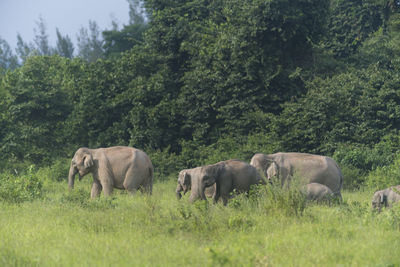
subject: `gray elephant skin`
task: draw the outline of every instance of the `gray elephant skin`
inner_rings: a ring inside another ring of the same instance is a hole
[[[329,157],[304,153],[281,153],[269,154],[258,153],[253,156],[250,163],[252,165],[271,182],[274,177],[278,177],[282,185],[289,185],[291,179],[295,176],[300,178],[300,182],[304,184],[317,183],[327,186],[333,193],[335,195],[341,198],[340,192],[343,181],[343,175],[338,165],[333,159]]]
[[[124,189],[133,194],[139,189],[143,192],[150,194],[152,193],[153,176],[154,170],[151,160],[145,152],[131,147],[121,146],[104,148],[92,149],[82,147],[77,150],[71,162],[68,180],[69,188],[73,190],[75,176],[78,172],[79,176],[79,180],[88,173],[92,173],[93,178],[93,182],[91,190],[91,198],[98,197],[102,189],[105,196],[111,195],[114,188],[120,189]]]
[[[303,191],[306,196],[307,200],[312,201],[320,202],[323,201],[328,201],[333,198],[333,193],[331,189],[326,186],[322,184],[316,183],[311,183],[304,186]]]
[[[182,190],[185,195],[190,189],[191,191],[191,186],[192,182],[191,181],[193,176],[196,176],[200,171],[202,167],[195,167],[197,168],[187,169],[181,170],[178,175],[178,184],[176,190],[176,196],[179,200],[182,197],[181,192],[182,192]],[[216,191],[216,185],[214,182],[214,184],[205,188],[205,196],[208,198],[212,198],[214,195]]]
[[[380,211],[382,207],[391,207],[393,203],[400,201],[400,185],[396,185],[398,186],[393,186],[389,188],[382,190],[376,191],[373,196],[372,201],[372,207]]]
[[[237,160],[229,160],[225,161],[222,161],[215,164],[183,170],[179,173],[178,180],[178,184],[176,190],[176,195],[180,200],[181,196],[181,191],[187,192],[191,189],[190,202],[200,199],[205,200],[206,198],[206,190],[208,190],[207,196],[212,196],[214,203],[218,202],[219,198],[221,197],[223,204],[226,205],[230,196],[230,193],[235,190],[240,193],[249,191],[251,185],[256,184],[260,182],[260,177],[256,169],[247,163]]]

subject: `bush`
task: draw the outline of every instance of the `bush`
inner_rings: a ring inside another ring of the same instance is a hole
[[[278,182],[273,184],[261,185],[253,186],[250,192],[250,199],[258,204],[261,209],[266,211],[273,212],[283,212],[285,215],[290,216],[294,215],[297,216],[301,216],[306,207],[306,196],[300,191],[299,186],[294,184],[289,188],[282,188]]]
[[[362,170],[351,166],[350,166],[345,165],[341,167],[341,169],[343,176],[343,189],[353,190],[358,189],[364,184],[366,177]]]
[[[59,159],[55,161],[53,165],[47,167],[43,167],[38,170],[38,176],[45,178],[49,181],[58,181],[56,182],[66,181],[68,177],[69,168],[70,166],[70,159]]]
[[[37,175],[32,165],[28,170],[26,174],[22,175],[15,175],[8,173],[4,173],[0,175],[0,200],[1,200],[13,203],[20,203],[25,201],[29,201],[42,196],[42,180],[41,182]]]
[[[333,157],[341,167],[344,177],[344,188],[349,189],[357,189],[365,183],[369,172],[379,169],[381,174],[385,166],[392,164],[396,158],[397,151],[400,151],[400,136],[396,134],[390,134],[383,137],[381,141],[372,147],[358,144],[341,144],[335,152]],[[380,178],[374,177],[375,180]]]
[[[150,158],[153,164],[154,168],[154,180],[157,181],[164,181],[168,179],[168,177],[176,173],[177,174],[179,170],[183,168],[179,158],[176,154],[172,153],[169,153],[169,149],[164,149],[166,150],[162,150],[150,151],[148,153]]]
[[[360,169],[362,173],[366,173],[379,167],[389,165],[395,160],[396,152],[400,150],[400,146],[399,137],[394,135],[387,135],[378,143],[371,148],[367,146],[358,144],[341,144],[335,152],[334,155],[335,160],[342,166],[346,166]]]
[[[371,172],[370,172],[366,178],[366,186],[374,190],[383,189],[388,187],[391,186],[400,184],[400,154],[398,154],[394,162],[390,165],[376,168],[377,169]]]

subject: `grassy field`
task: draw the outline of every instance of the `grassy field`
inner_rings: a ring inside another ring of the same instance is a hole
[[[400,206],[377,214],[370,209],[371,192],[343,192],[343,204],[321,205],[306,205],[294,195],[282,192],[273,196],[260,190],[248,197],[240,196],[230,201],[227,207],[199,202],[189,205],[186,195],[180,202],[174,197],[175,181],[156,183],[152,197],[142,195],[130,196],[117,190],[113,197],[89,200],[90,178],[77,183],[73,193],[68,193],[67,183],[49,182],[45,184],[43,196],[35,200],[18,204],[0,202],[0,266],[226,266],[400,266]]]

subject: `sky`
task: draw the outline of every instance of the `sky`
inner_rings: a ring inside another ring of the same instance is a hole
[[[81,27],[88,28],[89,20],[96,21],[101,30],[110,29],[112,28],[111,24],[112,20],[116,20],[120,27],[129,23],[129,3],[125,0],[0,0],[0,37],[5,40],[14,50],[17,42],[17,33],[19,33],[25,42],[33,42],[34,36],[34,30],[41,15],[45,23],[50,45],[55,47],[56,41],[56,27],[64,37],[67,34],[76,45],[76,37]]]

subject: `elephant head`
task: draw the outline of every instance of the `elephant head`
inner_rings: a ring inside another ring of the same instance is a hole
[[[279,170],[278,165],[274,162],[276,161],[270,161],[269,164],[266,165],[266,174],[267,178],[271,183],[272,179],[279,177]]]
[[[381,191],[379,191],[375,193],[372,200],[372,208],[375,209],[381,210],[382,206],[387,206],[387,196]]]
[[[179,173],[178,180],[178,184],[176,190],[176,196],[179,200],[182,196],[181,191],[185,193],[191,190],[191,194],[189,199],[191,203],[199,198],[205,200],[206,198],[205,193],[205,189],[215,184],[216,180],[220,173],[222,167],[218,164],[214,164],[196,168],[183,170]],[[214,193],[215,190],[211,191]]]
[[[192,179],[192,188],[191,192],[190,201],[192,202],[198,199],[206,200],[206,198],[205,191],[207,187],[210,187],[214,185],[219,177],[220,177],[222,171],[224,167],[221,163],[216,163],[218,164],[209,165],[201,167],[198,174],[196,175],[196,179]]]
[[[179,173],[178,178],[178,184],[176,190],[176,195],[179,200],[182,196],[180,192],[183,191],[185,195],[187,191],[191,189],[191,176],[188,172],[188,170],[183,170]]]
[[[92,167],[94,166],[94,163],[92,155],[88,148],[81,148],[76,151],[76,152],[71,162],[68,179],[69,189],[73,189],[75,176],[78,172],[79,176],[79,181],[84,176],[92,171]]]

